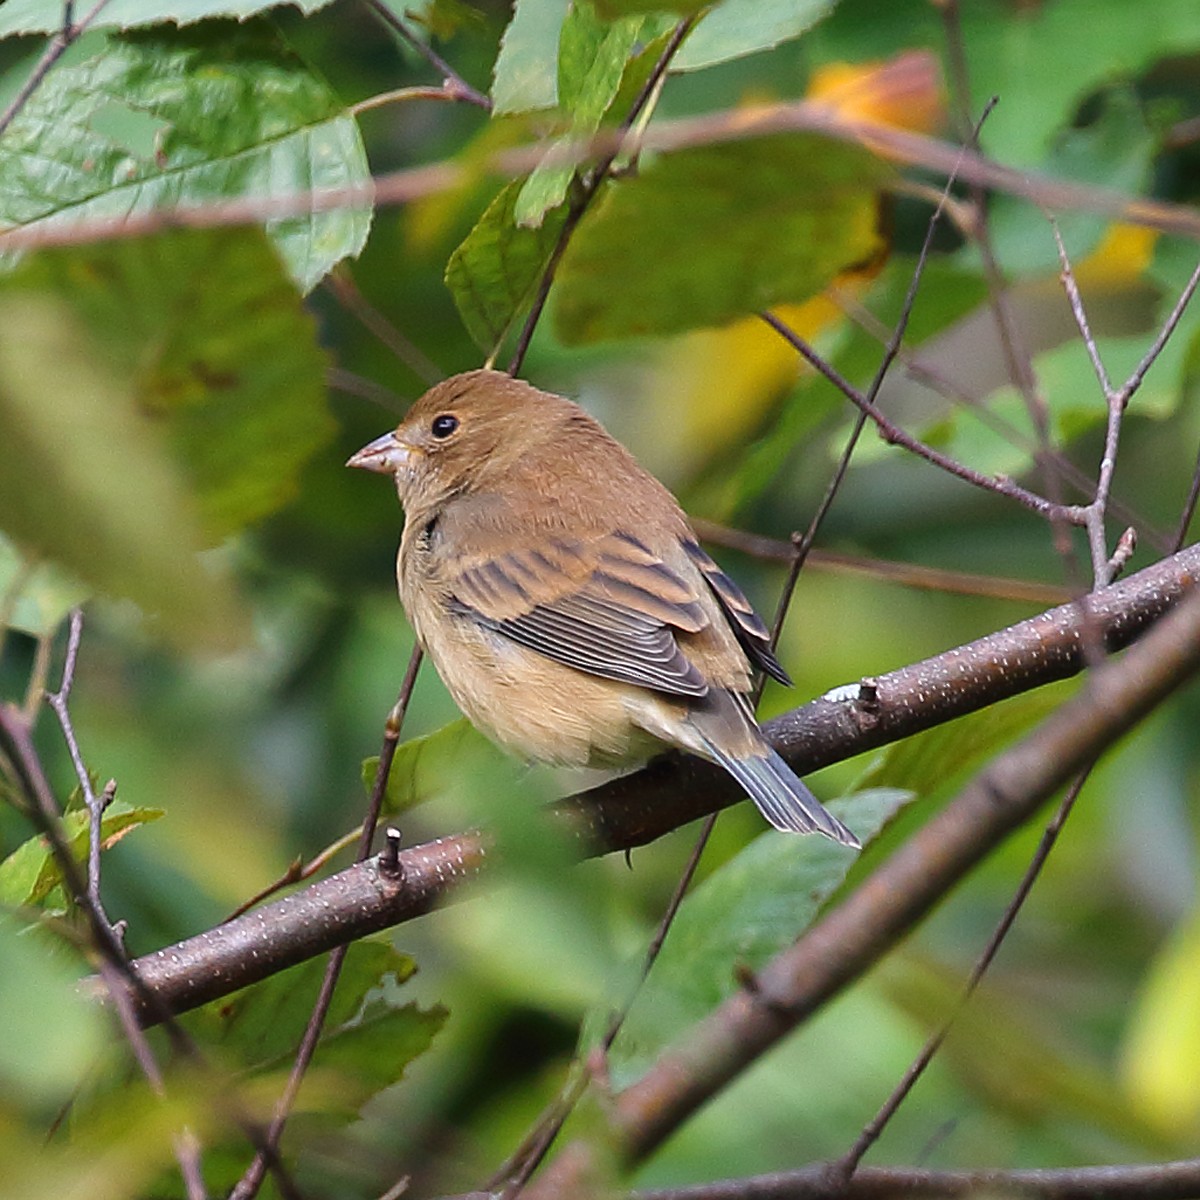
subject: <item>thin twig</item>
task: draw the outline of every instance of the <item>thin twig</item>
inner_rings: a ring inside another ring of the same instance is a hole
[[[44,81],[49,72],[67,50],[86,30],[96,19],[110,0],[99,0],[78,24],[73,23],[73,5],[69,0],[64,4],[62,25],[49,44],[25,83],[0,116],[0,136],[1,138],[21,110]]]
[[[107,986],[124,1033],[142,1072],[154,1094],[161,1100],[166,1096],[165,1080],[144,1031],[138,1023],[129,992],[124,981],[110,963],[102,959],[99,965],[99,971]],[[208,1194],[202,1177],[199,1142],[188,1129],[183,1129],[172,1136],[173,1149],[186,1190],[187,1200],[206,1200]]]
[[[1075,506],[1056,505],[1002,476],[986,476],[949,457],[910,434],[892,420],[829,364],[802,338],[774,314],[766,312],[759,316],[786,340],[818,371],[874,422],[887,443],[901,446],[950,474],[985,491],[1012,499],[1034,513],[1045,518],[1059,517],[1073,524],[1082,524],[1083,510]]]
[[[111,802],[116,788],[115,781],[110,781],[98,798],[92,785],[90,775],[84,763],[69,711],[69,700],[74,681],[83,627],[83,614],[81,608],[74,608],[69,615],[68,639],[60,687],[56,692],[46,694],[45,699],[56,715],[69,753],[89,817],[89,841],[86,894],[96,913],[115,930],[104,909],[100,894],[102,831],[103,814]]]
[[[431,385],[444,377],[445,373],[425,353],[378,310],[362,293],[348,268],[341,264],[323,282],[326,290],[393,354],[427,385]]]
[[[280,1140],[305,1076],[315,1054],[338,980],[350,943],[345,943],[332,951],[288,1080],[276,1104],[274,1116],[266,1134],[266,1149],[278,1156]],[[386,720],[383,743],[355,861],[360,864],[370,856],[392,763],[423,655],[419,646],[414,646],[397,699]],[[264,1150],[260,1149],[230,1194],[230,1200],[249,1200],[256,1195],[265,1178],[267,1159]]]
[[[842,1183],[848,1182],[855,1174],[862,1159],[915,1086],[944,1042],[955,1022],[974,994],[1000,949],[1041,872],[1074,805],[1092,769],[1090,764],[1074,780],[1044,832],[1037,848],[1015,892],[973,968],[952,1011],[938,1030],[931,1036],[875,1116],[864,1128],[846,1154],[830,1167],[833,1178]]]
[[[414,35],[404,22],[380,0],[366,0],[368,8],[387,26],[436,69],[443,78],[443,89],[448,93],[455,93],[457,98],[473,104],[487,112],[491,112],[492,104],[489,98],[467,83],[430,45]]]

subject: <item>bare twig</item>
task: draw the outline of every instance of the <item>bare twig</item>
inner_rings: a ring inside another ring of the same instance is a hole
[[[73,5],[70,1],[64,3],[62,25],[35,66],[29,78],[0,116],[0,138],[21,110],[44,81],[49,72],[67,50],[87,30],[110,0],[98,0],[77,25],[73,20]]]
[[[1193,1200],[1200,1191],[1200,1158],[1148,1164],[1012,1170],[942,1171],[887,1167],[865,1168],[845,1185],[831,1183],[824,1166],[815,1166],[798,1170],[704,1184],[631,1193],[628,1200],[897,1200],[969,1200],[973,1197],[1020,1197],[1024,1200]]]
[[[900,427],[820,356],[808,343],[772,313],[761,313],[761,318],[786,340],[817,370],[874,422],[885,442],[901,446],[950,474],[978,488],[1013,500],[1038,515],[1048,519],[1059,517],[1073,524],[1083,523],[1083,511],[1075,506],[1061,506],[1031,492],[1005,477],[983,475],[926,444]]]
[[[367,6],[381,22],[393,31],[437,70],[443,78],[442,91],[451,98],[463,100],[490,112],[492,107],[491,100],[466,82],[430,45],[414,35],[404,22],[380,0],[366,0]]]
[[[370,332],[420,379],[427,385],[432,385],[446,374],[414,343],[366,299],[357,285],[350,270],[342,264],[331,272],[323,282],[325,287],[347,311],[353,314],[366,329]]]
[[[1066,589],[1060,585],[937,568],[813,547],[808,554],[806,569],[838,574],[856,574],[912,588],[968,596],[978,596],[1043,606],[1062,603],[1071,597]],[[794,555],[794,542],[731,528],[709,520],[693,518],[692,525],[704,541],[737,550],[751,557],[766,561],[789,563]]]
[[[1045,830],[1037,848],[1012,898],[969,975],[954,1009],[941,1026],[928,1040],[887,1099],[844,1156],[831,1166],[833,1178],[846,1183],[854,1176],[862,1159],[912,1090],[944,1042],[958,1016],[970,1000],[999,951],[1045,864],[1092,768],[1090,763],[1074,780]]]
[[[697,117],[658,121],[639,136],[642,150],[666,152],[751,139],[789,132],[809,132],[866,147],[895,163],[947,174],[957,168],[962,179],[1026,199],[1049,209],[1072,209],[1104,215],[1141,227],[1200,239],[1200,214],[1194,207],[1140,198],[1097,187],[1052,179],[1007,167],[934,138],[867,120],[854,118],[816,101],[800,101],[731,109]],[[498,151],[475,169],[448,161],[382,174],[363,184],[307,189],[270,196],[250,196],[63,223],[40,221],[0,232],[0,249],[19,250],[146,236],[175,228],[217,228],[351,208],[397,205],[463,186],[480,169],[511,177],[525,174],[540,164],[567,167],[620,151],[627,136],[619,130],[603,129],[589,138],[567,141],[549,152],[538,143]]]

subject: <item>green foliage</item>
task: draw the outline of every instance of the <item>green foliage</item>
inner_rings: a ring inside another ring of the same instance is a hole
[[[5,132],[6,152],[0,159],[0,224],[18,227],[57,227],[91,219],[113,218],[167,204],[196,206],[244,195],[266,203],[315,189],[364,186],[370,178],[357,127],[328,87],[260,26],[203,26],[194,32],[160,32],[107,40],[99,52],[80,63],[58,67]],[[365,208],[344,207],[327,212],[268,219],[267,228],[297,282],[307,291],[338,261],[361,252],[371,220]]]
[[[67,904],[62,890],[63,876],[59,863],[45,840],[39,836],[27,840],[0,861],[0,904],[8,907],[39,906],[63,911]],[[101,821],[101,849],[107,851],[133,830],[164,815],[161,809],[133,808],[116,801],[106,809]],[[89,814],[84,811],[74,811],[64,815],[63,826],[66,840],[77,862],[82,864],[86,861],[89,843]]]
[[[163,4],[150,0],[109,0],[93,23],[94,28],[127,29],[170,22],[183,26],[210,18],[228,17],[243,20],[277,6],[280,0],[171,0]],[[56,33],[62,27],[63,9],[58,0],[6,0],[0,15],[0,36],[19,33]],[[286,4],[308,14],[316,12],[327,5],[331,0],[285,0]],[[87,13],[85,9],[74,14],[77,21]]]
[[[781,302],[805,300],[822,289],[839,273],[878,254],[876,192],[888,172],[866,151],[805,136],[771,137],[668,155],[634,179],[611,185],[593,216],[584,221],[563,259],[556,316],[561,334],[571,342],[672,333],[719,324]],[[639,269],[649,258],[655,270]]]
[[[565,208],[543,215],[533,227],[520,225],[516,219],[516,206],[526,185],[518,181],[506,185],[484,212],[465,240],[454,250],[447,263],[445,277],[466,328],[482,350],[491,355],[531,301],[541,275],[557,241],[565,216]]]
[[[848,122],[877,119],[953,141],[933,86],[891,91],[877,63],[920,48],[949,69],[954,32],[928,0],[517,0],[511,12],[437,0],[412,17],[464,81],[490,90],[494,111],[427,98],[445,74],[351,6],[230,0],[109,0],[92,29],[55,64],[0,138],[0,700],[35,710],[39,684],[61,678],[62,617],[89,600],[70,708],[84,761],[121,784],[103,823],[103,897],[136,955],[194,936],[362,821],[360,786],[414,639],[394,595],[393,562],[400,518],[392,488],[341,468],[347,453],[391,424],[424,380],[497,356],[531,306],[592,163],[554,165],[563,147],[625,124],[681,17],[698,18],[566,250],[522,374],[582,400],[701,516],[784,541],[819,505],[855,410],[752,315],[770,304],[854,386],[866,388],[902,310],[940,175],[817,135],[754,135],[754,105],[821,92]],[[353,945],[282,1147],[301,1194],[371,1200],[411,1172],[430,1195],[470,1192],[513,1150],[632,983],[693,843],[693,829],[593,863],[541,808],[594,776],[525,768],[470,728],[428,666],[418,680],[384,801],[412,845],[475,826],[488,832],[487,876],[387,937]],[[965,1168],[1126,1161],[1193,1152],[1198,1125],[1194,785],[1200,774],[1195,697],[1184,693],[1098,765],[1000,958],[874,1153],[888,1161]],[[268,1121],[313,1008],[324,961],[304,963],[184,1019],[208,1066],[192,1070],[151,1031],[167,1097],[145,1082],[110,1010],[81,999],[86,933],[47,848],[23,814],[23,779],[0,750],[0,1159],[6,1196],[127,1200],[184,1194],[173,1149],[182,1128],[196,1135],[209,1194],[225,1195],[251,1156],[231,1109]],[[767,833],[748,802],[724,814],[608,1065],[615,1090],[636,1077],[871,872],[966,779],[1055,710],[1075,683],[1015,698],[823,773],[816,787],[870,845],[860,859],[834,844]],[[878,396],[888,415],[974,468],[1049,490],[1036,430],[994,326],[1000,302],[1029,356],[1069,503],[1091,499],[1108,409],[1061,286],[1047,214],[1022,199],[959,187],[927,260],[901,353]],[[630,1179],[607,1135],[608,1093],[595,1087],[566,1132],[599,1143],[603,1185],[671,1188],[838,1156],[945,1016],[1038,841],[1036,828],[1015,834],[885,961],[702,1108]],[[959,12],[972,120],[998,94],[980,139],[1002,163],[1148,201],[1195,205],[1200,19],[1194,0],[1140,6],[1120,0],[976,1]],[[1035,612],[1035,604],[912,588],[869,571],[927,567],[1074,587],[1044,522],[886,445],[867,429],[817,540],[867,569],[835,574],[807,564],[780,645],[797,692],[768,691],[767,711],[968,641]],[[1172,541],[1195,466],[1200,340],[1189,310],[1124,415],[1108,537],[1136,525],[1141,566]],[[1104,208],[1055,212],[1107,374],[1120,384],[1142,359],[1196,264],[1195,242],[1112,226]],[[21,90],[42,46],[10,34],[59,30],[60,0],[8,0],[0,5],[0,109]],[[410,176],[418,202],[303,211],[308,190],[367,189],[372,173],[431,166]],[[784,564],[728,550],[721,561],[768,615]],[[32,730],[55,794],[68,796],[75,775],[51,720]],[[646,154],[637,135],[673,118],[696,118],[687,148]],[[1006,287],[997,302],[975,238],[982,212]],[[87,853],[86,817],[68,802],[65,830],[79,860]],[[10,233],[65,243],[13,249]]]
[[[660,956],[636,998],[609,1058],[618,1087],[638,1077],[661,1049],[736,990],[739,970],[753,973],[804,932],[826,900],[844,880],[856,857],[848,848],[820,838],[797,839],[772,831],[762,834],[700,884],[684,901]],[[912,796],[912,792],[884,787],[859,792],[829,806],[867,844]]]

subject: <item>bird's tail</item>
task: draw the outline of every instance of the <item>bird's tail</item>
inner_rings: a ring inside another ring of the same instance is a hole
[[[820,833],[838,842],[857,849],[862,847],[859,839],[827,810],[762,736],[744,699],[738,694],[713,689],[705,703],[692,707],[687,723],[704,747],[702,752],[725,768],[750,796],[761,813],[775,828],[785,832]]]
[[[786,832],[809,833],[816,832],[856,849],[861,848],[861,842],[850,830],[828,811],[774,750],[764,745],[764,753],[738,757],[724,754],[715,746],[711,747],[713,754],[750,796],[762,814],[775,828]]]

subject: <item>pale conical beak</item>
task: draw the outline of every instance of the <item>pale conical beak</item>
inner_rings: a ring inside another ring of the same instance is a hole
[[[345,465],[386,474],[396,474],[406,471],[412,463],[412,454],[410,448],[399,442],[392,431],[376,439],[359,450],[348,459]]]

